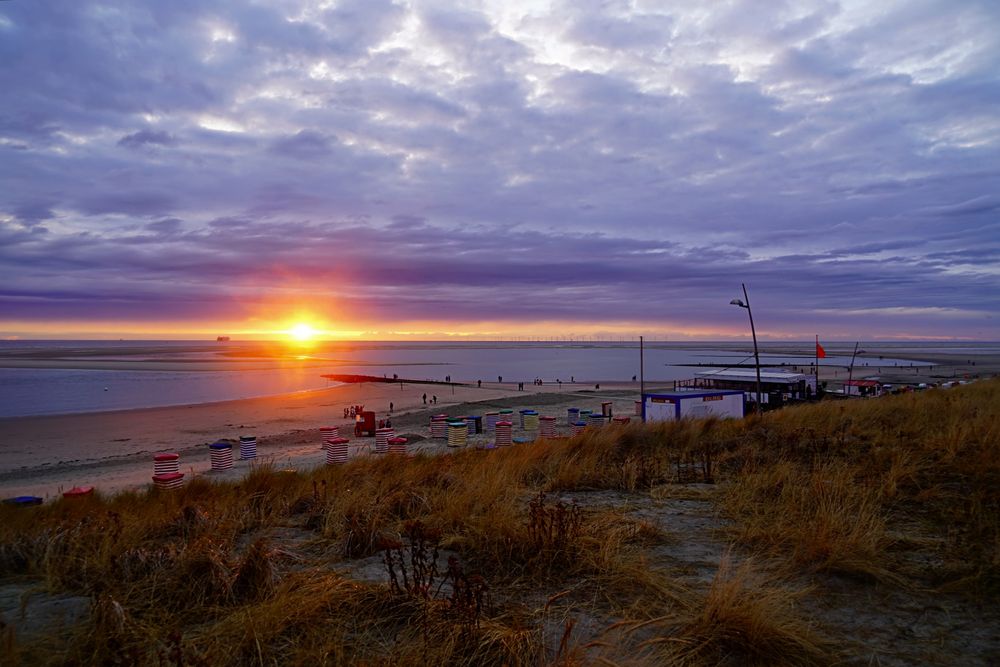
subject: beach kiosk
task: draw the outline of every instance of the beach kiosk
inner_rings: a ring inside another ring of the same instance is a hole
[[[804,400],[816,394],[815,376],[774,368],[760,371],[760,380],[762,396],[762,402],[772,407],[779,407],[787,400]],[[743,390],[748,400],[755,400],[757,379],[756,370],[752,368],[727,368],[695,373],[694,379],[677,381],[676,389],[693,390]]]
[[[644,422],[671,421],[687,418],[693,419],[710,417],[729,418],[742,418],[744,414],[744,400],[742,391],[734,390],[705,390],[701,391],[679,391],[663,393],[643,393],[642,416]]]
[[[843,390],[845,395],[850,396],[873,397],[882,395],[883,387],[877,380],[867,379],[860,379],[858,380],[848,380],[843,383]],[[927,387],[917,387],[921,389]]]

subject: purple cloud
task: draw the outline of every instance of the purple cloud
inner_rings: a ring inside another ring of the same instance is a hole
[[[433,2],[345,1],[332,6],[308,0],[237,6],[216,1],[109,3],[0,3],[0,87],[10,92],[0,115],[0,332],[6,321],[239,317],[255,302],[290,297],[353,312],[367,322],[417,320],[627,323],[638,331],[730,331],[734,320],[726,305],[740,282],[748,282],[764,330],[774,335],[828,329],[848,338],[880,334],[1000,337],[1000,239],[997,228],[1000,159],[995,110],[1000,102],[1000,15],[991,3],[889,2],[875,14],[858,5],[823,0],[766,6],[748,0],[710,8],[636,9],[630,4],[561,2],[525,11],[473,3],[461,11]]]
[[[164,131],[141,130],[134,133],[124,136],[118,141],[118,145],[129,148],[139,148],[148,145],[153,145],[168,146],[174,143],[175,139],[168,133]]]
[[[294,135],[280,138],[274,141],[271,147],[271,151],[277,154],[300,159],[308,159],[319,158],[329,155],[332,151],[329,138],[317,132],[308,130],[302,130]]]

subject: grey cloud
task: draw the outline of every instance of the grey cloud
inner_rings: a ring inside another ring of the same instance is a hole
[[[329,138],[317,132],[309,130],[302,130],[292,136],[280,138],[273,142],[270,150],[275,153],[301,159],[310,159],[319,158],[329,155],[332,150]]]
[[[79,210],[88,215],[95,215],[117,213],[141,217],[161,215],[170,211],[175,206],[173,196],[165,193],[152,191],[111,191],[97,195],[85,196],[78,204]]]
[[[54,243],[47,254],[62,268],[98,272],[105,266],[113,266],[116,273],[140,272],[171,280],[201,276],[206,299],[228,299],[228,286],[244,284],[248,278],[271,280],[280,275],[311,275],[322,284],[339,285],[348,278],[359,296],[392,287],[404,301],[443,289],[469,290],[470,299],[453,299],[454,310],[466,317],[475,315],[479,299],[498,297],[505,292],[520,294],[544,284],[549,289],[575,289],[597,293],[643,283],[650,299],[616,304],[616,316],[636,319],[651,307],[667,308],[680,299],[696,302],[705,290],[721,299],[727,289],[719,274],[735,271],[759,290],[760,304],[780,311],[786,307],[771,291],[794,275],[795,290],[804,295],[820,289],[827,307],[851,307],[859,290],[878,289],[880,303],[886,306],[912,306],[921,303],[918,295],[940,297],[948,294],[950,278],[934,271],[914,272],[910,257],[877,262],[853,261],[830,264],[828,255],[781,257],[766,263],[748,261],[745,255],[686,252],[670,242],[659,247],[620,237],[597,235],[570,237],[533,233],[501,237],[422,226],[409,229],[402,226],[380,231],[364,225],[326,226],[298,223],[252,225],[235,238],[225,234],[188,238],[174,249],[162,248],[154,257],[108,240],[79,239],[70,244]],[[965,277],[966,297],[949,299],[954,306],[981,304],[986,285]],[[545,307],[554,318],[572,318],[584,313],[587,305],[546,301]],[[331,263],[328,248],[339,248],[338,260]],[[269,273],[262,277],[256,269],[269,266]],[[37,255],[24,260],[38,262]]]
[[[183,221],[176,218],[167,218],[149,223],[144,226],[148,230],[164,236],[172,236],[180,232],[183,226]]]
[[[138,148],[147,145],[153,145],[168,146],[175,143],[175,138],[171,136],[168,132],[144,129],[128,135],[123,136],[118,142],[118,145],[129,148]]]
[[[360,54],[379,44],[398,29],[402,20],[405,16],[405,12],[401,6],[388,0],[343,0],[334,7],[325,11],[323,15],[323,22],[332,35],[336,43],[340,44],[349,53]]]
[[[583,43],[608,49],[623,49],[632,50],[655,46],[665,47],[669,44],[674,25],[670,17],[659,15],[636,15],[626,19],[590,14],[585,14],[575,21],[568,31],[568,36]]]
[[[810,41],[805,47],[792,47],[779,54],[769,69],[774,81],[807,86],[814,82],[829,85],[839,83],[856,74],[857,70],[851,66],[850,61],[845,61],[842,53],[833,52],[826,40]]]
[[[454,60],[481,72],[500,71],[529,56],[532,52],[522,43],[498,33],[494,22],[483,12],[455,8],[444,9],[431,7],[418,12],[424,29],[435,44],[449,53]]]
[[[430,124],[446,123],[465,116],[465,109],[460,105],[445,99],[432,91],[420,90],[392,81],[380,80],[365,80],[363,81],[349,81],[335,87],[329,99],[329,105],[336,107],[342,107],[362,111],[367,114],[382,113],[389,114],[396,120],[410,123],[419,122]]]
[[[418,227],[422,227],[426,225],[427,219],[423,217],[406,214],[398,214],[391,217],[392,223],[389,228],[412,229]]]
[[[52,203],[43,201],[33,201],[19,204],[13,207],[13,212],[14,216],[23,222],[32,224],[44,221],[56,217],[51,208]]]
[[[996,195],[982,195],[973,199],[950,205],[934,207],[929,209],[925,209],[924,213],[931,215],[941,215],[950,217],[980,215],[980,214],[991,213],[1000,209],[1000,198]]]
[[[0,213],[15,217],[1,231],[0,284],[17,291],[9,306],[37,294],[32,313],[54,317],[61,305],[80,313],[106,293],[126,312],[139,314],[142,301],[123,298],[133,289],[152,305],[171,301],[150,286],[186,284],[205,296],[178,295],[178,302],[223,306],[243,287],[257,295],[309,287],[327,299],[326,285],[347,285],[371,317],[425,316],[428,304],[449,304],[454,317],[572,318],[642,319],[657,313],[714,326],[726,322],[732,286],[747,280],[775,328],[799,326],[819,298],[840,308],[921,306],[996,309],[996,197],[1000,151],[995,139],[999,18],[986,4],[892,3],[862,24],[836,2],[778,3],[735,2],[706,11],[678,3],[655,17],[629,3],[569,3],[506,18],[475,2],[462,11],[419,3],[341,2],[329,8],[303,0],[245,6],[218,2],[116,3],[3,3],[14,27],[0,42],[0,86],[14,93],[0,115]],[[588,309],[586,299],[543,300],[537,294],[548,289],[592,296],[602,309]],[[866,318],[852,318],[842,326],[873,327]],[[649,290],[650,302],[621,298]]]
[[[444,41],[464,42],[470,38],[474,39],[487,35],[492,29],[492,24],[485,14],[477,11],[460,9],[458,10],[430,7],[420,13],[420,18],[427,29],[438,38]]]

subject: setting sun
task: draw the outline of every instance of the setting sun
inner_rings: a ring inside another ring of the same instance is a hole
[[[288,330],[288,334],[294,339],[301,342],[309,341],[316,336],[319,332],[310,325],[309,324],[300,322],[294,325]]]

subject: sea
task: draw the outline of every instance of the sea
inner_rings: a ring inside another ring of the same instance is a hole
[[[322,376],[326,374],[361,374],[405,379],[465,382],[526,382],[594,384],[627,381],[640,374],[640,349],[637,341],[395,342],[347,343],[321,343],[305,348],[274,343],[182,341],[12,341],[0,341],[0,418],[90,412],[204,403],[323,389],[338,384]],[[691,378],[701,365],[711,368],[754,364],[752,348],[743,343],[648,343],[644,347],[641,370],[648,383]],[[885,343],[877,346],[893,356],[856,358],[855,377],[862,377],[876,366],[927,365],[908,356],[935,353],[1000,354],[1000,344],[934,343],[907,344]],[[813,361],[813,342],[801,343],[763,343],[760,359],[762,365],[781,365],[807,371]],[[852,362],[853,345],[828,346],[822,365],[846,367]]]

